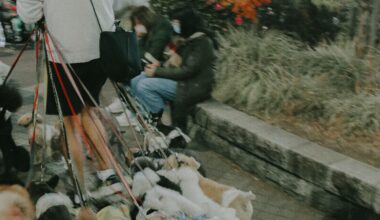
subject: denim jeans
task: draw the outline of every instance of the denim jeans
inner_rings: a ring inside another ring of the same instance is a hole
[[[177,83],[176,81],[162,78],[148,77],[143,73],[142,73],[131,80],[131,88],[132,92],[147,109],[152,113],[157,113],[163,110],[165,106],[166,102],[175,100]]]

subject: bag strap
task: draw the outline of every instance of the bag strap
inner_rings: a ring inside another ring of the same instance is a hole
[[[98,24],[101,31],[102,33],[103,31],[103,30],[100,23],[99,18],[95,9],[93,2],[93,0],[90,0],[91,5],[93,10]]]

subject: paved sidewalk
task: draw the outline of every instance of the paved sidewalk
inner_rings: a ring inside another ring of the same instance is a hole
[[[215,180],[235,187],[247,191],[249,190],[256,194],[257,199],[253,202],[254,210],[254,215],[253,219],[264,220],[326,220],[330,219],[323,213],[309,206],[284,192],[278,187],[266,181],[260,179],[249,173],[242,170],[235,164],[215,152],[209,151],[196,143],[192,143],[189,147],[197,153],[195,153],[205,169],[208,177]],[[34,64],[33,51],[27,51],[16,70],[12,78],[16,80],[20,87],[24,98],[24,105],[13,117],[14,123],[21,114],[32,111],[33,91],[33,84],[35,76],[35,69]],[[27,138],[26,129],[15,125],[14,128],[14,136],[17,143],[27,146]],[[13,57],[0,55],[0,59],[9,65]],[[112,93],[109,86],[106,86],[105,93],[108,97]],[[110,98],[105,101],[109,102]]]

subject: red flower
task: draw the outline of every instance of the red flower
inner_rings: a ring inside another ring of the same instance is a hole
[[[216,6],[214,7],[216,11],[219,11],[223,9],[222,5],[218,3],[214,5]]]
[[[235,24],[240,26],[241,25],[242,25],[244,21],[243,22],[243,18],[239,15],[235,17]]]

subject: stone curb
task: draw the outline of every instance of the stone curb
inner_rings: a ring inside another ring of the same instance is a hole
[[[351,203],[380,214],[380,169],[371,166],[294,135],[279,128],[268,124],[263,121],[215,101],[209,101],[198,105],[191,121],[190,133],[194,138],[201,139],[209,146],[225,145],[216,150],[234,160],[244,168],[277,183],[288,190],[309,199],[317,199],[315,195],[316,191],[323,191],[331,199],[333,195],[342,201]],[[261,165],[255,160],[262,160]],[[278,176],[287,175],[282,179]],[[292,181],[297,185],[291,186]]]

